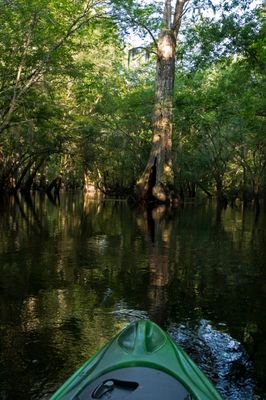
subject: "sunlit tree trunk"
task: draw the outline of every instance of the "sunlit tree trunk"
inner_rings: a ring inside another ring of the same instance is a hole
[[[157,57],[156,80],[155,101],[153,117],[153,142],[146,168],[137,183],[136,189],[139,200],[146,202],[152,201],[163,202],[169,202],[173,196],[174,180],[174,175],[172,161],[172,115],[175,72],[176,39],[179,31],[185,3],[189,0],[176,0],[174,16],[172,18],[171,7],[171,0],[165,0],[164,17],[164,26],[159,36],[157,44]]]

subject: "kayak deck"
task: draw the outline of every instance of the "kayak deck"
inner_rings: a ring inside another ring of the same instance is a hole
[[[156,369],[141,367],[128,367],[110,372],[101,376],[86,387],[84,389],[78,396],[78,400],[99,399],[112,399],[121,400],[126,398],[130,398],[131,394],[135,400],[151,399],[154,400],[168,400],[177,398],[181,400],[187,400],[191,399],[190,394],[183,385],[170,375]]]
[[[222,400],[221,395],[203,373],[183,350],[171,339],[169,335],[153,322],[141,320],[129,325],[90,359],[60,387],[56,393],[52,396],[51,400],[120,399],[144,400],[148,399],[159,400],[187,400],[191,399],[200,400]]]

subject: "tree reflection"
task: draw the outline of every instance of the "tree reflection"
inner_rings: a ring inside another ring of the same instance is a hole
[[[111,201],[84,201],[82,194],[61,195],[60,206],[55,207],[47,197],[35,195],[27,200],[19,195],[18,199],[10,198],[0,216],[0,356],[3,366],[0,374],[5,386],[0,395],[10,398],[41,398],[42,394],[51,391],[121,328],[132,320],[149,317],[167,330],[173,322],[186,326],[185,321],[209,320],[215,329],[222,329],[243,344],[252,356],[262,388],[264,384],[265,365],[265,318],[262,318],[265,300],[265,236],[266,216],[261,212],[259,220],[255,222],[252,210],[246,209],[242,216],[241,209],[226,208],[217,219],[216,208],[209,206],[196,207],[190,206],[173,211],[174,215],[164,206],[133,213],[125,202]],[[13,383],[14,377],[21,383],[15,387]]]
[[[148,245],[149,271],[149,279],[147,295],[148,297],[148,311],[151,319],[163,327],[165,326],[167,320],[168,306],[168,287],[170,279],[169,268],[169,255],[170,237],[172,229],[172,224],[170,215],[165,205],[161,205],[152,209],[148,209],[143,212],[141,218],[138,219],[139,224],[145,232]]]

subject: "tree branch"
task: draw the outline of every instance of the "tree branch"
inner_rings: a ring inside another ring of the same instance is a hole
[[[172,29],[174,32],[176,37],[178,35],[181,24],[182,17],[183,17],[186,12],[187,12],[188,8],[185,8],[186,3],[187,3],[191,0],[176,0],[176,4],[175,9],[173,22]]]
[[[104,14],[98,14],[96,13],[87,18],[86,18],[89,11],[93,3],[89,0],[85,4],[82,14],[72,21],[64,35],[61,38],[46,54],[41,62],[36,67],[28,77],[24,78],[25,85],[21,87],[21,76],[24,63],[27,52],[29,45],[32,33],[37,22],[36,15],[34,17],[32,26],[27,39],[26,40],[25,50],[22,57],[21,61],[18,67],[16,78],[13,90],[13,95],[6,112],[3,116],[2,124],[1,122],[0,127],[0,133],[1,133],[8,128],[13,114],[18,104],[20,99],[35,82],[37,82],[44,72],[47,65],[53,53],[64,45],[68,38],[86,24],[95,19],[102,18]]]
[[[158,45],[157,41],[150,28],[143,23],[139,21],[138,21],[132,16],[128,16],[125,20],[125,21],[129,21],[132,24],[136,26],[140,26],[141,27],[148,32],[148,33],[152,39],[152,40],[155,45],[156,49],[158,49]],[[118,17],[118,21],[119,19],[121,17]]]

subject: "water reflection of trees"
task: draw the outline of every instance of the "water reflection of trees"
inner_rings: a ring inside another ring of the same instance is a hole
[[[82,228],[82,204],[75,199],[68,198],[64,203],[62,208],[55,208],[53,204],[36,196],[32,199],[14,198],[5,205],[5,210],[2,214],[0,236],[1,247],[0,258],[0,280],[1,300],[0,304],[1,358],[5,366],[1,374],[5,383],[6,391],[10,398],[18,398],[19,393],[29,393],[31,388],[40,394],[41,390],[47,391],[50,387],[40,388],[43,382],[58,383],[63,380],[98,348],[118,331],[119,325],[114,316],[109,316],[97,311],[101,298],[101,284],[105,288],[102,278],[104,274],[98,268],[86,268],[86,265],[91,266],[87,247],[79,247],[81,238],[85,232],[84,242],[87,243],[95,228],[89,232]],[[23,377],[15,387],[12,386],[12,376]],[[84,257],[85,265],[80,263]],[[98,243],[94,246],[99,250]]]
[[[147,291],[148,303],[148,310],[151,319],[162,326],[165,326],[167,320],[168,310],[168,287],[170,279],[169,266],[170,239],[172,228],[172,223],[170,213],[165,206],[161,205],[152,209],[141,210],[138,214],[138,223],[145,235],[147,243],[148,258],[149,280]]]
[[[211,207],[190,207],[170,213],[163,207],[140,213],[132,212],[125,203],[105,201],[83,203],[82,196],[63,196],[56,206],[47,199],[37,195],[27,201],[23,198],[13,199],[1,210],[0,227],[0,287],[1,351],[6,352],[5,360],[10,375],[19,373],[18,368],[26,370],[25,387],[33,386],[45,376],[49,363],[55,360],[52,369],[50,383],[62,378],[62,364],[69,372],[119,329],[121,324],[115,316],[109,313],[117,304],[124,304],[131,309],[146,310],[151,318],[164,326],[170,321],[209,319],[218,325],[221,321],[231,335],[242,342],[254,357],[260,371],[265,372],[263,365],[265,350],[265,324],[261,316],[264,310],[265,288],[264,282],[265,238],[265,220],[262,213],[256,222],[248,209],[242,216],[241,210],[223,210],[219,217]],[[38,366],[31,362],[38,358],[39,347],[43,354]],[[15,359],[17,368],[7,361],[7,357]]]

